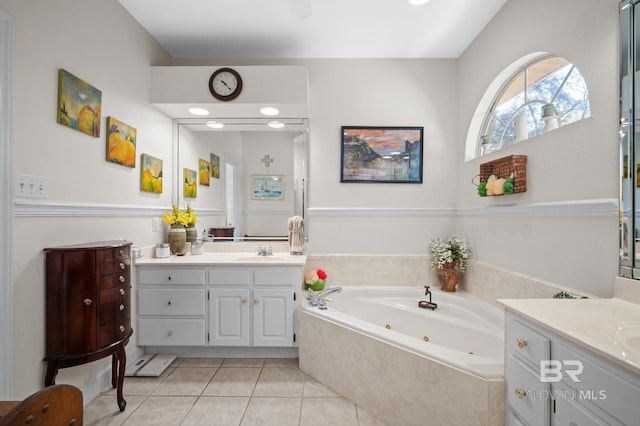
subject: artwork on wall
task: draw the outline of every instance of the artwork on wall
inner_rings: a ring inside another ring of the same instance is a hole
[[[142,153],[141,160],[142,165],[141,170],[141,178],[140,187],[141,191],[156,193],[162,193],[163,185],[163,163],[162,159],[156,158],[150,155]]]
[[[183,183],[184,181],[183,194],[184,198],[197,198],[197,171],[185,168],[183,170]]]
[[[253,200],[284,200],[284,176],[280,175],[252,175],[252,183],[251,192]]]
[[[356,126],[341,126],[341,182],[406,183],[422,183],[423,143],[423,127],[378,127]]]
[[[112,162],[129,167],[135,167],[136,155],[136,142],[137,132],[136,128],[130,126],[112,117],[107,117],[107,138],[106,161]]]
[[[212,153],[210,154],[210,158],[211,176],[214,178],[219,179],[220,177],[220,157],[217,155]]]
[[[199,181],[200,185],[210,186],[211,168],[209,161],[203,159],[199,159]]]
[[[100,137],[101,109],[101,102],[102,92],[88,83],[80,79],[63,69],[59,69],[58,86],[58,98],[57,121],[59,124],[70,127],[89,135],[96,137]]]

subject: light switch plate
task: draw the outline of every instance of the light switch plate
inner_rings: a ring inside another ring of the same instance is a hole
[[[16,175],[15,180],[15,197],[34,198],[47,198],[48,194],[48,181],[47,177],[23,175]]]

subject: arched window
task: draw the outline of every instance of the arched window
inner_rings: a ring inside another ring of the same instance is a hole
[[[479,133],[475,137],[475,158],[532,137],[590,116],[589,97],[587,86],[579,70],[565,58],[553,55],[545,54],[534,58],[518,68],[502,85],[492,100],[481,124]]]

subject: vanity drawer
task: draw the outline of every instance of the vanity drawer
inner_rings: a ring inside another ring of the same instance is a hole
[[[151,269],[139,269],[139,285],[158,284],[175,284],[198,285],[204,285],[205,281],[205,273],[204,269],[176,269],[155,268]]]
[[[139,315],[178,316],[201,316],[205,315],[205,293],[204,289],[139,289],[138,310]]]
[[[549,417],[549,383],[541,383],[537,374],[512,355],[507,355],[506,360],[506,376],[508,379],[506,388],[508,405],[521,417],[529,420],[532,425],[545,425]]]
[[[280,267],[270,266],[272,267],[257,267],[254,271],[254,285],[284,286],[283,285],[289,286],[299,284],[301,283],[300,268]]]
[[[213,268],[208,270],[208,282],[212,285],[251,285],[253,280],[253,270],[246,267],[220,267],[218,268]]]
[[[204,346],[205,342],[205,319],[139,319],[138,324],[139,332],[137,333],[138,337],[138,345],[143,346]]]
[[[505,341],[507,354],[514,354],[531,363],[532,367],[539,368],[540,360],[548,360],[550,355],[550,342],[548,338],[513,318],[508,316],[506,323],[506,328]]]

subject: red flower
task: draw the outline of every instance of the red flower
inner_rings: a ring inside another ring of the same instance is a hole
[[[326,272],[324,270],[320,269],[319,268],[316,272],[319,278],[323,280],[326,280],[327,276]]]

